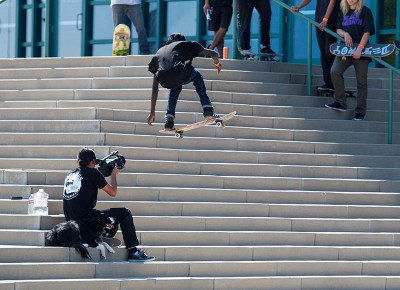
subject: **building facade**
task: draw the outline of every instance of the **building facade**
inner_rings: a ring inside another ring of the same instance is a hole
[[[29,57],[40,57],[107,56],[111,54],[113,27],[110,0],[2,0],[0,4],[0,58]],[[195,40],[206,46],[213,39],[213,33],[207,30],[206,20],[201,9],[205,0],[142,0],[142,5],[152,52],[155,52],[172,32],[181,32],[190,40]],[[303,20],[271,1],[272,10],[271,33],[271,45],[273,50],[284,53],[283,61],[298,63],[306,62],[307,52],[307,23]],[[400,39],[400,0],[365,0],[365,4],[373,11],[377,33],[370,41],[379,43],[389,43],[396,39]],[[251,44],[253,52],[259,50],[259,20],[258,13],[254,10],[252,21],[252,33]],[[233,41],[234,26],[235,21],[232,22],[225,39],[225,43],[230,49],[230,59],[235,57]],[[138,54],[137,37],[136,30],[132,27],[132,41],[131,54]],[[300,11],[313,19],[316,0]],[[319,52],[314,33],[313,36],[313,63],[319,63]],[[399,68],[399,56],[393,54],[384,60]],[[302,0],[282,0],[289,6],[298,4]]]

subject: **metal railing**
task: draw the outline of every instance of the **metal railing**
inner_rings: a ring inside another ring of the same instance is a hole
[[[393,133],[392,129],[393,125],[393,85],[394,73],[400,74],[400,70],[396,68],[379,58],[373,58],[374,61],[389,69],[389,85],[388,116],[388,144],[392,144],[392,137]],[[294,13],[308,22],[308,48],[307,75],[307,90],[309,95],[313,94],[312,93],[312,26],[317,26],[320,24],[305,15],[299,12]],[[340,40],[344,41],[345,40],[332,30],[325,28],[324,31]],[[291,7],[279,0],[272,0],[277,4],[286,9],[290,11],[290,8]]]

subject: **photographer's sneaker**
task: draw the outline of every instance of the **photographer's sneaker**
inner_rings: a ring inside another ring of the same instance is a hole
[[[147,256],[143,250],[137,250],[137,251],[133,253],[129,253],[128,257],[128,261],[131,262],[140,262],[151,261],[155,260],[155,257],[151,256]]]
[[[347,108],[341,105],[339,102],[336,101],[331,104],[325,104],[325,107],[328,108],[343,112],[347,110]]]

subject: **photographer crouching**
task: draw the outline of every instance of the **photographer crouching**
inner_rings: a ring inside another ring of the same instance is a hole
[[[117,176],[125,164],[125,158],[114,152],[100,160],[96,158],[95,152],[89,148],[82,148],[78,155],[78,162],[79,166],[68,174],[65,180],[63,198],[63,209],[66,221],[75,220],[79,226],[83,243],[87,243],[91,247],[97,247],[96,241],[102,235],[106,238],[114,237],[120,225],[125,245],[129,252],[128,257],[128,261],[151,261],[156,257],[148,256],[143,251],[136,248],[139,244],[137,237],[132,215],[130,210],[126,208],[112,208],[105,210],[96,210],[95,208],[97,201],[98,189],[101,189],[113,198],[117,195]],[[110,162],[106,159],[114,154],[118,157]],[[110,176],[110,185],[104,178]],[[96,164],[99,164],[99,169],[96,168]]]

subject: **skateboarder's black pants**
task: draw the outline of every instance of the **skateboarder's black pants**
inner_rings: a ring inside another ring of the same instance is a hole
[[[348,57],[344,60],[340,57],[336,57],[331,70],[331,75],[335,91],[335,100],[341,104],[342,106],[347,107],[346,102],[346,97],[344,79],[343,75],[346,70],[352,65],[354,65],[356,75],[357,85],[357,92],[356,97],[357,105],[354,113],[359,113],[365,115],[367,110],[368,76],[368,71],[369,59],[362,58],[360,59],[355,59],[352,57]]]
[[[121,229],[124,242],[126,248],[133,248],[139,245],[139,241],[138,241],[131,211],[126,208],[109,208],[111,209],[101,210],[101,212],[106,214],[107,216],[115,219],[115,223],[114,226],[117,231],[119,225]]]
[[[270,0],[239,0],[239,15],[240,29],[238,30],[241,50],[250,50],[250,32],[251,20],[254,7],[257,10],[260,16],[260,37],[261,45],[266,46],[270,46],[270,30],[271,16],[272,14]]]
[[[318,44],[320,51],[321,67],[322,67],[324,83],[328,86],[333,88],[333,85],[330,72],[332,66],[335,59],[335,56],[331,53],[330,52],[329,48],[331,44],[336,43],[337,39],[324,31],[321,31],[317,26],[316,31],[316,35]]]

